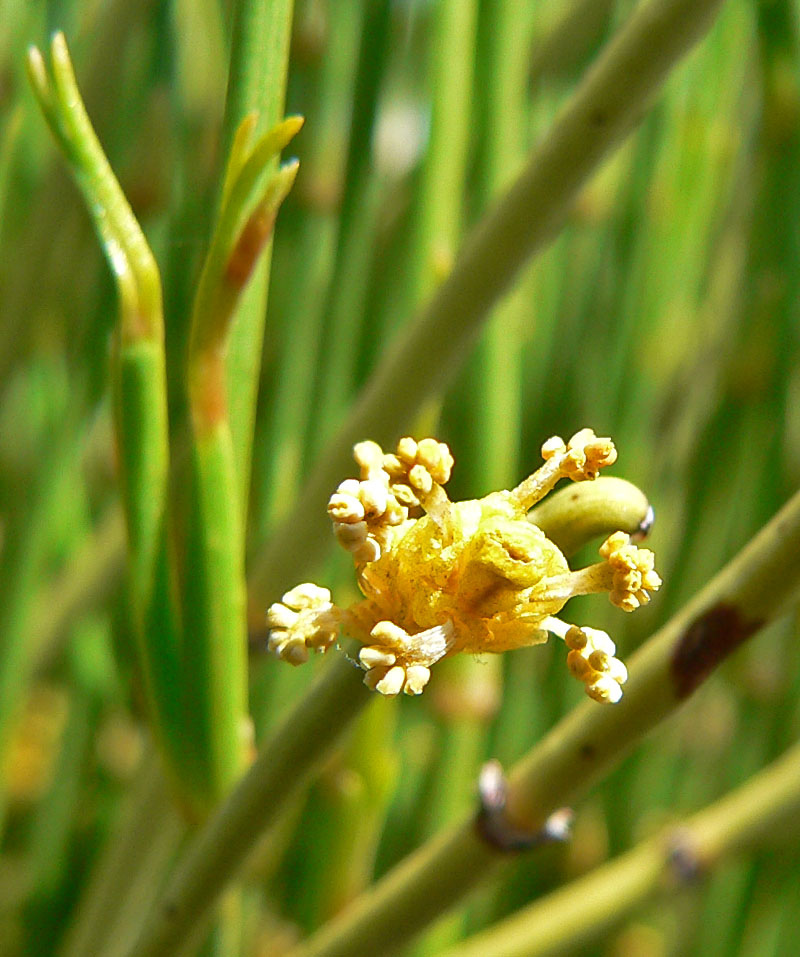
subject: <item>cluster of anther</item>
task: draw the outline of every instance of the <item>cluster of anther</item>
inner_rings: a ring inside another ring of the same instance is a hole
[[[371,629],[370,638],[373,644],[363,646],[358,655],[359,662],[367,673],[364,679],[366,685],[384,695],[393,696],[398,694],[402,691],[410,695],[419,695],[430,679],[430,668],[415,659],[415,643],[407,632],[390,621],[380,621]]]
[[[588,627],[572,626],[568,629],[564,638],[566,646],[570,649],[567,658],[567,664],[570,671],[576,678],[584,683],[587,694],[595,700],[604,703],[616,703],[622,698],[622,686],[627,681],[627,670],[623,662],[615,657],[616,648],[614,643],[605,631]]]
[[[608,537],[599,550],[600,554],[607,562],[612,571],[613,579],[613,586],[609,596],[611,602],[625,611],[633,611],[650,600],[650,592],[658,589],[663,583],[654,568],[654,555],[651,550],[640,548],[632,544],[629,536],[623,532],[617,532]]]
[[[449,481],[454,461],[447,445],[432,438],[426,438],[417,443],[413,438],[405,437],[398,442],[396,454],[390,454],[383,456],[382,464],[390,479],[391,489],[399,502],[412,507],[421,505],[433,489],[434,484],[443,485]]]
[[[574,481],[594,480],[601,469],[614,463],[617,458],[617,451],[610,438],[598,438],[591,429],[586,428],[578,432],[566,443],[558,436],[553,437],[544,443],[541,450],[543,459],[547,461],[554,458],[559,459],[559,467],[563,475]]]
[[[360,479],[348,479],[342,482],[329,500],[328,513],[333,523],[334,532],[339,543],[352,554],[355,562],[361,564],[378,560],[388,544],[392,530],[403,523],[408,518],[408,508],[399,501],[391,488],[389,475],[383,467],[384,453],[377,443],[366,441],[355,445],[354,455],[361,472]]]
[[[270,630],[268,649],[290,663],[297,665],[307,662],[310,648],[324,652],[335,641],[343,613],[332,604],[329,590],[311,583],[306,583],[297,586],[283,595],[282,602],[271,605],[267,613],[267,620]]]

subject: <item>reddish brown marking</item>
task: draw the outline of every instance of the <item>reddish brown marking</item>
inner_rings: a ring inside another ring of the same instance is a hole
[[[227,399],[225,367],[223,356],[215,350],[207,350],[196,358],[191,383],[191,391],[192,409],[195,427],[203,432],[212,430],[227,417]]]
[[[227,280],[233,285],[241,288],[246,284],[265,244],[272,232],[276,217],[274,212],[266,213],[257,211],[246,223],[227,262],[225,272]]]
[[[731,604],[721,604],[711,608],[691,624],[678,641],[672,656],[671,671],[678,699],[688,697],[714,670],[733,651],[764,624],[763,620],[748,620],[742,614],[740,609]]]

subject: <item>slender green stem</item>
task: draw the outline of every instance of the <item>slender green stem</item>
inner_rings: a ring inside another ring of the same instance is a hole
[[[154,957],[174,954],[181,943],[207,915],[228,882],[235,874],[260,833],[273,822],[344,730],[370,699],[370,694],[361,682],[361,671],[343,657],[338,657],[275,730],[251,769],[193,842],[131,953],[131,957]]]
[[[408,286],[410,310],[416,310],[451,270],[461,238],[463,187],[467,163],[472,110],[472,94],[477,22],[477,0],[441,0],[433,6],[434,19],[429,52],[430,87],[433,99],[431,109],[431,131],[414,212],[414,239],[411,266],[413,271]],[[453,63],[459,63],[459,69],[453,69]]]
[[[244,531],[234,446],[229,417],[225,360],[233,318],[242,295],[270,237],[279,206],[294,181],[298,164],[292,163],[267,176],[266,183],[259,185],[275,154],[290,140],[303,122],[296,118],[282,122],[249,147],[253,121],[246,117],[235,140],[224,185],[222,206],[197,289],[189,346],[188,387],[192,429],[192,497],[189,518],[183,611],[186,638],[181,669],[187,686],[185,722],[194,747],[193,798],[201,815],[227,793],[244,768],[247,750],[247,641],[245,611]]]
[[[350,451],[354,443],[370,436],[381,442],[408,423],[426,401],[437,394],[467,354],[490,307],[505,290],[525,261],[557,233],[576,193],[611,150],[630,132],[674,65],[702,35],[711,22],[722,0],[653,0],[640,6],[597,62],[515,182],[468,238],[452,271],[417,320],[403,331],[369,380],[346,423],[321,454],[319,462],[292,511],[254,563],[252,578],[252,620],[259,623],[270,598],[295,582],[322,536],[325,516],[321,504],[348,471]]]
[[[373,252],[373,239],[382,189],[380,179],[370,168],[372,153],[371,145],[379,97],[387,65],[390,36],[390,0],[369,0],[364,9],[357,71],[353,95],[347,159],[334,263],[327,292],[326,317],[325,361],[319,371],[318,427],[309,437],[312,452],[316,453],[332,430],[339,425],[354,386],[359,337],[363,332],[364,309]]]
[[[264,130],[273,128],[283,116],[294,0],[243,0],[236,4],[223,139],[226,155],[242,120],[255,111]],[[251,282],[239,302],[228,348],[226,363],[231,433],[238,487],[238,500],[243,518],[247,511],[257,390],[260,374],[271,260],[271,240],[268,240]]]
[[[361,19],[358,2],[340,3],[329,24],[326,46],[306,83],[314,79],[315,95],[306,109],[312,119],[304,139],[303,176],[300,192],[305,197],[292,245],[292,257],[303,279],[292,288],[281,317],[278,364],[280,373],[271,385],[270,413],[267,428],[269,453],[263,457],[264,475],[260,482],[264,504],[263,519],[270,526],[276,517],[285,515],[296,494],[296,475],[302,473],[308,435],[316,430],[315,382],[327,364],[327,353],[322,351],[321,343],[324,314],[324,292],[330,277],[337,211],[336,202],[343,161],[341,146],[341,122],[350,112],[355,52]]]
[[[182,679],[187,687],[187,722],[194,752],[192,794],[195,813],[202,816],[227,792],[244,769],[248,742],[247,719],[247,679],[243,534],[236,490],[232,444],[227,422],[195,438],[192,456],[192,494],[187,543],[186,580],[184,590],[184,625],[186,640],[183,652]]]
[[[0,607],[0,760],[7,760],[9,744],[37,660],[38,644],[30,640],[31,623],[35,618],[36,584],[43,571],[51,544],[50,529],[69,496],[74,495],[79,455],[76,441],[67,427],[40,462],[32,483],[16,495],[5,524],[3,547],[0,553],[0,584],[4,597]],[[6,808],[5,778],[0,780],[0,831],[4,821]]]
[[[514,769],[509,778],[507,813],[511,827],[533,835],[538,834],[550,813],[574,799],[618,762],[651,728],[673,713],[736,647],[783,611],[800,590],[800,492],[684,610],[665,625],[630,662],[630,679],[620,704],[600,707],[588,701],[563,719]],[[476,883],[491,876],[511,861],[481,837],[471,818],[425,845],[389,873],[356,905],[293,952],[292,957],[343,957],[379,951],[384,940],[399,946],[464,895]]]
[[[400,764],[393,742],[398,716],[397,702],[377,696],[360,714],[347,743],[345,764],[351,780],[341,790],[336,806],[336,826],[330,836],[330,847],[325,856],[325,867],[321,869],[318,894],[317,923],[321,923],[340,911],[368,887],[371,882],[378,846],[398,779]]]
[[[598,36],[609,20],[614,0],[578,0],[565,6],[548,26],[545,35],[536,46],[529,69],[531,81],[535,84],[545,77],[572,69]]]
[[[181,702],[178,692],[177,628],[172,603],[166,536],[166,505],[169,462],[166,383],[161,287],[158,269],[143,233],[109,165],[87,115],[76,82],[64,36],[56,32],[51,43],[52,72],[49,76],[41,52],[31,47],[28,58],[29,77],[40,106],[69,163],[71,171],[83,193],[117,285],[120,304],[120,317],[114,371],[115,417],[120,459],[120,477],[128,534],[129,575],[139,660],[149,712],[157,738],[180,780],[184,751]]]
[[[730,855],[755,850],[764,844],[772,845],[782,832],[789,832],[800,808],[800,745],[795,747],[729,795],[582,878],[546,896],[497,925],[460,943],[441,957],[538,957],[574,953],[578,948],[595,942],[625,920],[636,907],[656,896],[685,889],[687,882],[711,871]]]
[[[31,630],[35,637],[35,651],[40,667],[52,663],[65,641],[70,624],[84,612],[105,604],[121,579],[125,560],[125,526],[123,514],[117,505],[112,505],[100,519],[97,526],[72,556],[69,563],[47,587],[35,603],[38,610]]]
[[[475,422],[476,443],[471,456],[482,473],[476,484],[481,491],[509,486],[518,472],[522,411],[520,400],[522,379],[522,357],[525,338],[525,325],[536,321],[527,293],[527,283],[522,283],[502,301],[487,322],[477,347],[472,366],[466,401],[474,396],[469,415]],[[481,61],[482,73],[483,119],[480,142],[481,198],[483,207],[488,208],[524,164],[527,143],[528,97],[528,66],[533,17],[521,15],[513,0],[502,0],[485,7],[482,34],[485,55]]]
[[[132,789],[123,808],[119,822],[95,866],[64,945],[64,957],[80,957],[88,954],[121,957],[130,945],[142,914],[152,903],[158,892],[160,881],[176,850],[185,831],[185,824],[173,808],[162,771],[156,762],[148,757],[139,771]],[[141,838],[146,832],[147,840]]]

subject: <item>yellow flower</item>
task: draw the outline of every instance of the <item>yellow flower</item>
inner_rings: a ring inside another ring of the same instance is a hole
[[[365,684],[383,694],[419,694],[428,682],[431,666],[440,658],[461,652],[473,653],[500,652],[543,642],[549,632],[561,637],[569,647],[568,668],[584,683],[588,694],[599,701],[618,702],[627,672],[606,632],[572,626],[555,617],[571,596],[607,590],[615,605],[629,612],[649,600],[649,594],[662,583],[654,569],[652,552],[636,547],[622,531],[611,535],[600,548],[601,562],[573,572],[558,547],[527,519],[527,512],[564,477],[576,481],[594,480],[601,469],[617,460],[612,440],[598,437],[585,428],[566,442],[555,436],[542,445],[543,465],[515,489],[496,492],[478,500],[451,502],[444,489],[454,462],[447,446],[433,439],[401,439],[394,454],[387,454],[374,442],[361,442],[353,449],[361,477],[343,481],[327,505],[338,541],[352,554],[363,599],[345,610],[334,607],[326,590],[313,585],[297,586],[269,611],[270,649],[296,665],[307,660],[309,647],[324,651],[333,643],[339,626],[362,642],[359,662],[366,672]]]

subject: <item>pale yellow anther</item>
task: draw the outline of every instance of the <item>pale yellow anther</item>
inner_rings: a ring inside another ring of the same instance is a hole
[[[594,673],[585,656],[575,649],[567,654],[567,665],[568,669],[573,676],[582,681],[588,676]]]
[[[605,672],[609,670],[609,668],[611,657],[605,652],[600,650],[596,650],[591,653],[587,659],[590,666],[594,671],[601,672]]]
[[[586,691],[589,696],[600,703],[616,704],[621,700],[623,693],[619,684],[610,675],[600,675],[591,683],[586,685]]]
[[[616,448],[610,438],[597,437],[592,429],[583,429],[572,436],[568,443],[563,468],[566,475],[575,481],[592,480],[596,477],[601,469],[614,463],[617,458]]]
[[[384,455],[383,466],[392,481],[392,487],[399,501],[412,506],[420,503],[414,491],[404,492],[402,486],[407,485],[424,496],[430,493],[434,483],[442,485],[449,480],[453,464],[453,458],[447,445],[432,438],[422,439],[419,443],[407,436],[398,442],[396,454]]]
[[[377,643],[382,643],[392,646],[403,646],[408,642],[409,638],[408,634],[404,629],[390,621],[385,620],[377,623],[373,628],[370,634],[371,639]]]
[[[587,694],[595,700],[607,703],[616,703],[622,696],[621,686],[627,679],[627,670],[622,662],[614,656],[616,649],[613,642],[605,631],[588,627],[567,626],[558,620],[550,618],[546,621],[546,626],[562,637],[569,650],[567,657],[567,667],[571,674],[584,683]]]
[[[363,646],[359,653],[359,662],[365,670],[381,667],[388,667],[396,663],[396,657],[394,653],[378,648],[370,646]]]
[[[391,453],[383,455],[383,469],[391,479],[399,478],[405,475],[407,471],[407,464],[396,455]]]
[[[271,629],[289,629],[295,624],[298,618],[298,612],[292,610],[282,603],[275,603],[269,607],[267,614],[267,623]]]
[[[375,562],[380,558],[382,553],[380,545],[375,538],[368,536],[361,544],[354,548],[350,549],[354,559],[357,564],[365,564]]]
[[[364,677],[364,684],[370,688],[386,696],[397,696],[401,691],[408,695],[420,695],[430,679],[430,671],[427,667],[420,665],[413,665],[405,666],[400,664],[388,665],[377,664],[368,670]]]
[[[367,478],[371,472],[379,471],[382,467],[383,451],[378,443],[369,440],[356,443],[353,451],[355,460],[362,470],[362,478]]]
[[[408,508],[403,505],[393,497],[389,501],[383,517],[387,525],[394,526],[398,525],[405,521],[408,517]]]
[[[365,507],[358,498],[348,493],[336,492],[331,497],[328,504],[328,513],[332,520],[339,523],[352,524],[363,520],[366,513]]]
[[[395,696],[401,692],[406,679],[405,669],[400,666],[395,666],[390,668],[380,680],[375,684],[374,689],[385,696]],[[364,678],[369,677],[369,674]]]
[[[389,502],[389,491],[387,486],[374,479],[362,481],[359,492],[359,499],[366,513],[373,517],[380,517],[386,512]]]
[[[599,650],[604,652],[611,657],[616,653],[616,647],[613,641],[605,631],[587,626],[581,629],[586,637],[593,650]]]
[[[563,454],[566,450],[566,446],[562,439],[557,436],[553,436],[544,442],[541,447],[541,455],[544,460],[547,461],[557,455]]]
[[[302,636],[290,635],[284,643],[282,643],[278,652],[280,656],[289,663],[295,666],[305,664],[309,658],[309,652],[308,647]]]
[[[337,539],[346,549],[351,550],[352,547],[357,546],[365,541],[368,533],[367,523],[363,520],[352,524],[340,523],[335,528],[335,532]]]
[[[420,504],[418,496],[410,486],[398,483],[392,486],[392,491],[399,505],[407,510],[408,508],[417,506]]]
[[[619,659],[613,656],[610,660],[608,668],[608,675],[616,682],[620,685],[626,683],[628,676],[628,672],[624,663]]]
[[[305,609],[318,609],[330,606],[331,594],[328,589],[312,583],[302,583],[285,593],[282,599],[282,603],[298,611]]]
[[[408,695],[420,695],[430,679],[430,669],[422,665],[411,665],[406,670],[406,679],[403,690]]]
[[[412,437],[404,437],[399,440],[397,447],[397,457],[404,462],[409,464],[414,462],[417,456],[418,444]]]
[[[414,465],[409,472],[409,484],[415,489],[424,494],[429,493],[433,486],[433,478],[427,469],[422,465]]]
[[[419,442],[417,450],[416,459],[431,475],[434,481],[442,485],[449,481],[454,460],[447,445],[432,438],[426,438]]]

